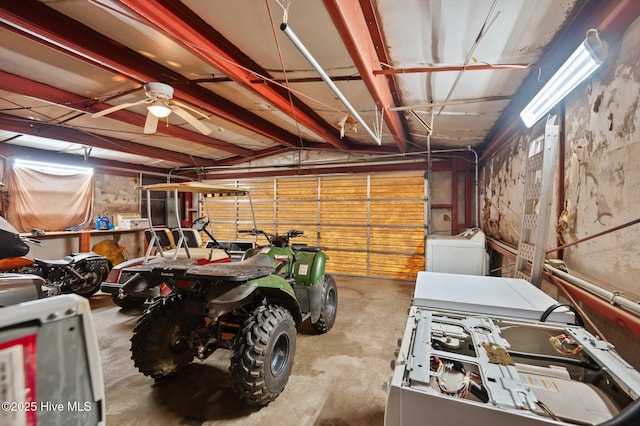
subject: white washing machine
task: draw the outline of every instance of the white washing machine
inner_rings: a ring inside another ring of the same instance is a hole
[[[639,425],[640,373],[618,355],[611,344],[593,335],[580,326],[571,324],[578,317],[526,280],[497,277],[485,277],[428,272],[418,273],[413,302],[410,308],[405,330],[392,365],[393,373],[388,384],[384,426],[463,425],[521,426],[582,425]]]
[[[484,232],[478,228],[472,228],[454,236],[449,236],[431,235],[427,237],[427,249],[426,270],[432,272],[452,273],[470,275],[487,275],[489,267],[489,257],[486,248],[486,240]]]

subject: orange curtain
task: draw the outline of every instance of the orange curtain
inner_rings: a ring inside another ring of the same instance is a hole
[[[73,227],[88,228],[92,220],[94,191],[94,177],[92,173],[68,172],[64,173],[60,172],[50,173],[23,167],[12,167],[10,172],[8,221],[20,232],[29,232],[33,229],[40,229],[46,231],[54,231],[63,230]]]

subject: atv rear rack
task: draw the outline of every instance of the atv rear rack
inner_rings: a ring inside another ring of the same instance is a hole
[[[128,272],[138,273],[142,275],[150,275],[156,277],[162,277],[186,280],[197,280],[205,278],[214,280],[219,279],[227,281],[239,282],[243,282],[272,274],[274,270],[270,263],[270,259],[265,255],[259,255],[244,261],[227,263],[214,263],[203,265],[199,265],[196,260],[188,259],[181,259],[161,261],[156,261],[125,269]]]

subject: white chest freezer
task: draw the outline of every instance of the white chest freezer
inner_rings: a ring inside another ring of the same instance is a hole
[[[478,228],[474,228],[454,236],[449,236],[431,235],[426,238],[427,250],[426,271],[475,275],[488,275],[489,259],[486,247],[486,240],[484,232]]]

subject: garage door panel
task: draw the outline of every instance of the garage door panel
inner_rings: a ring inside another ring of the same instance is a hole
[[[322,177],[320,183],[320,192],[321,200],[359,199],[366,199],[368,190],[367,189],[368,181],[366,176],[348,176],[346,177]]]
[[[258,228],[270,232],[277,228],[278,234],[292,229],[303,230],[307,239],[295,239],[294,243],[325,246],[329,255],[326,271],[352,275],[415,279],[417,272],[424,269],[424,174],[416,172],[366,176],[362,175],[283,178],[229,181],[228,185],[236,185],[251,190]],[[227,206],[221,207],[225,221],[239,221],[236,227],[247,229],[253,219],[247,202],[235,202],[235,208]]]
[[[415,280],[418,271],[423,270],[424,260],[422,254],[409,255],[392,255],[371,253],[370,263],[371,261],[370,275],[375,276],[391,277],[398,279],[404,279]]]
[[[290,222],[312,223],[316,224],[318,219],[318,206],[317,201],[313,200],[308,201],[301,201],[279,202],[277,203],[276,214],[276,222],[279,224],[285,222]]]
[[[323,226],[320,227],[320,232],[321,244],[324,246],[336,248],[344,248],[366,250],[367,246],[368,231],[365,227],[343,226]]]
[[[245,202],[239,202],[237,214],[238,220],[247,223],[253,223],[254,214],[256,222],[265,223],[263,222],[273,223],[274,214],[273,207],[273,202],[253,201],[253,213],[252,210],[252,204]]]
[[[328,258],[326,269],[327,272],[332,273],[349,274],[351,275],[368,276],[368,258],[367,253],[363,252],[344,250],[327,250]]]
[[[352,224],[366,224],[368,215],[367,212],[367,205],[365,201],[356,201],[344,200],[337,202],[325,202],[321,204],[320,217],[320,223],[325,224],[341,224],[345,223]]]
[[[318,196],[318,178],[292,178],[290,179],[277,179],[276,184],[276,193],[278,201],[295,200],[317,200]]]
[[[371,223],[380,224],[411,225],[420,224],[424,221],[424,208],[420,208],[422,201],[421,199],[414,199],[412,200],[397,200],[385,202],[372,202],[371,205],[370,217]]]
[[[252,179],[250,180],[226,181],[232,186],[236,186],[247,189],[250,191],[252,199],[255,200],[274,200],[274,183],[273,179]]]

